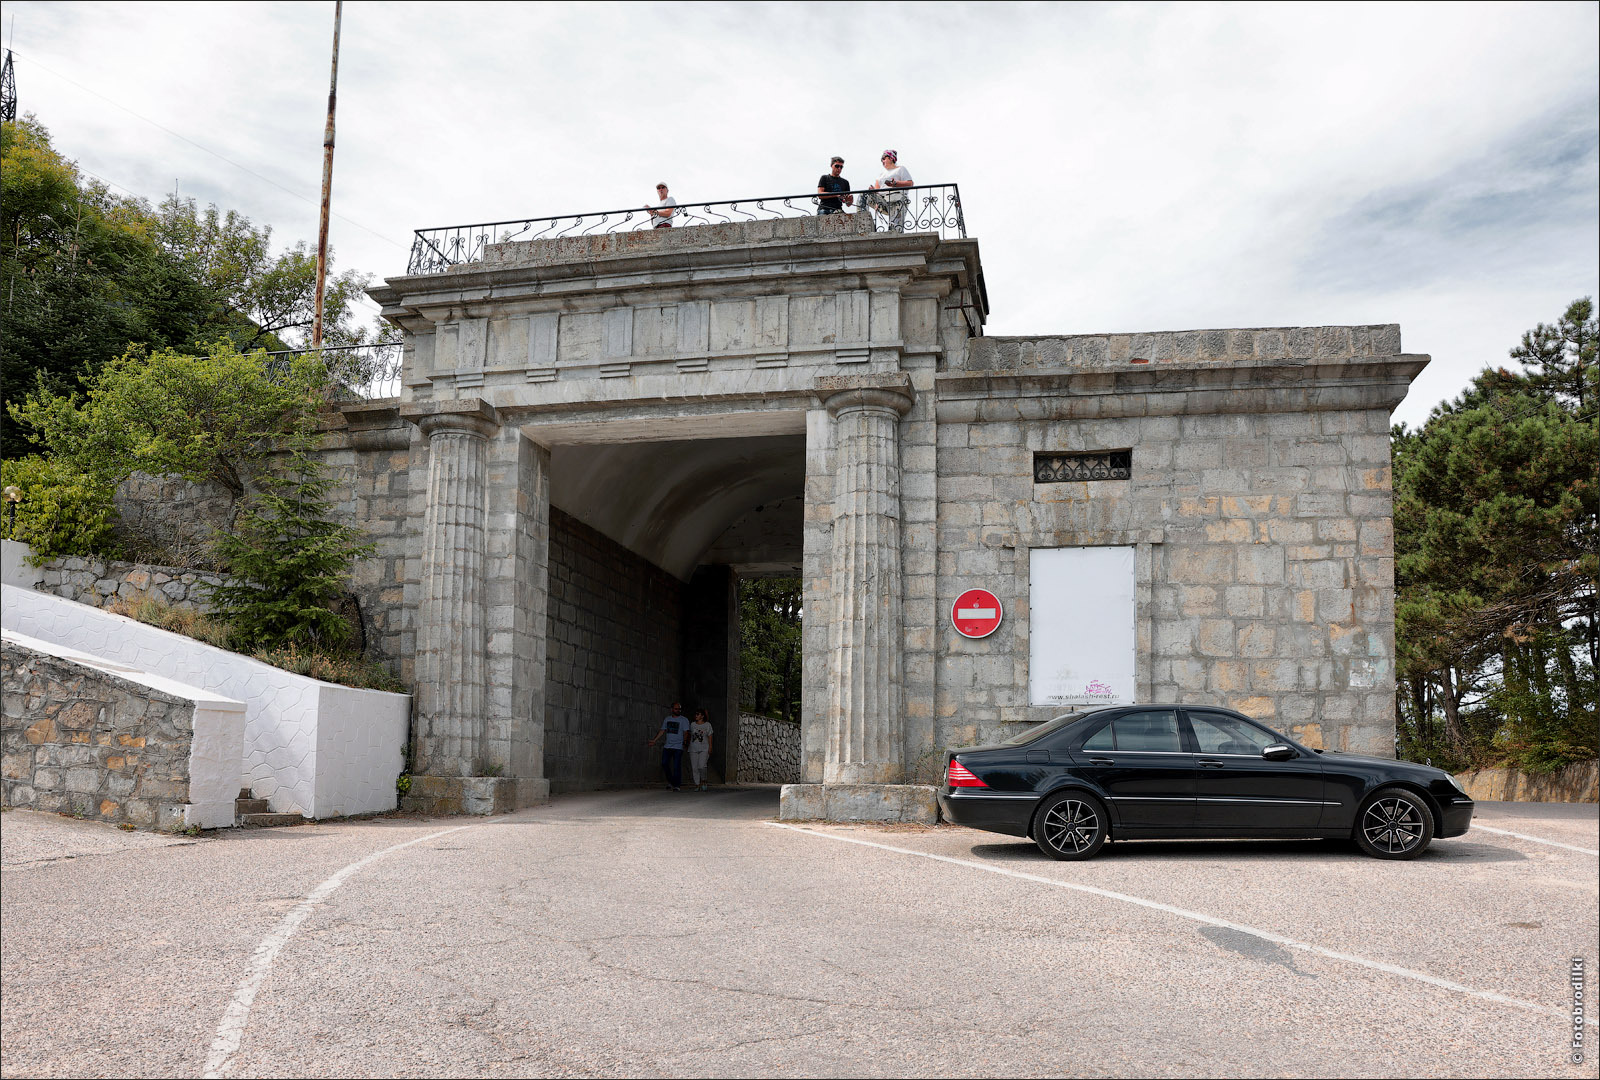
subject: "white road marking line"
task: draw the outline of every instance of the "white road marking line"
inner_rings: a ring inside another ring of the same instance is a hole
[[[1600,850],[1589,849],[1502,829],[1495,828],[1476,823],[1470,827],[1474,830],[1480,829],[1487,832],[1513,837],[1519,839],[1565,849],[1593,856],[1600,856]]]
[[[368,866],[395,852],[413,845],[477,826],[469,825],[439,831],[394,845],[371,854],[343,868],[316,887],[283,917],[271,933],[258,944],[252,956],[249,973],[236,990],[220,1024],[206,1062],[204,1076],[209,1080],[219,1077],[237,1051],[256,995],[280,951],[311,913],[349,878]]]
[[[938,861],[1130,903],[1205,924],[1234,930],[1284,947],[1354,964],[1485,1000],[1571,1021],[1570,1014],[1561,1010],[1474,988],[1399,966],[1329,949],[1277,935],[1270,932],[1140,897],[975,861],[913,850],[834,833],[827,833],[779,822],[767,822],[776,827],[820,837]],[[1587,1024],[1600,1027],[1600,1021],[1589,1016]]]

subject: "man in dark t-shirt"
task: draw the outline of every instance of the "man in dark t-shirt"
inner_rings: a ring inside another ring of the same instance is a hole
[[[841,176],[844,161],[841,157],[835,156],[831,159],[830,171],[819,178],[817,192],[825,197],[819,199],[818,216],[843,212],[844,205],[853,205],[853,196],[839,194],[850,190],[850,182]]]

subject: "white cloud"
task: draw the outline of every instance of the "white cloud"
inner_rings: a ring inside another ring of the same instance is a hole
[[[981,239],[997,334],[1399,320],[1409,347],[1436,356],[1398,416],[1414,421],[1572,298],[1597,291],[1596,10],[1593,5],[626,5],[446,5],[346,3],[333,210],[390,238],[392,244],[336,219],[333,240],[343,263],[385,274],[401,271],[412,228],[638,205],[664,177],[680,201],[809,190],[833,152],[848,157],[847,177],[869,180],[879,151],[893,145],[919,181],[959,181],[972,232]],[[85,168],[154,198],[178,186],[276,225],[283,241],[314,235],[332,5],[16,4],[19,98]],[[303,194],[298,200],[32,66],[46,66]]]

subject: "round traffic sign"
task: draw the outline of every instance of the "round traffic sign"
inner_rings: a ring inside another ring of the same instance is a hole
[[[969,589],[956,599],[951,612],[952,623],[957,632],[968,638],[983,638],[993,633],[1000,625],[1003,615],[1002,604],[994,593],[983,589]]]

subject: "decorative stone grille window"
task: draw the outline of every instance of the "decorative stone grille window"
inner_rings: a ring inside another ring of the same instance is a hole
[[[1038,483],[1078,482],[1108,480],[1126,480],[1131,478],[1131,449],[1059,453],[1034,453],[1034,479]]]

